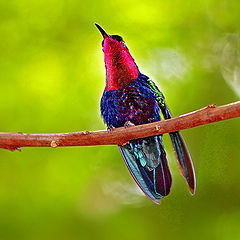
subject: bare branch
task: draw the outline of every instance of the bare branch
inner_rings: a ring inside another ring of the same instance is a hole
[[[141,125],[125,128],[123,127],[114,129],[110,131],[105,130],[99,131],[91,131],[93,132],[85,131],[72,133],[50,134],[36,134],[10,133],[4,132],[0,133],[0,148],[11,150],[21,150],[20,147],[50,147],[79,146],[102,145],[123,145],[134,139],[157,135],[177,131],[211,123],[226,120],[232,118],[240,117],[240,101],[222,106],[217,107],[213,105],[204,108],[187,114],[182,115],[179,117],[163,121]]]

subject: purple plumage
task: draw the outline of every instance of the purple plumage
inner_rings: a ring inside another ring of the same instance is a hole
[[[109,128],[110,126],[117,127],[122,127],[125,123],[129,121],[136,125],[157,121],[161,120],[160,116],[159,107],[155,96],[152,90],[146,85],[145,81],[147,78],[146,76],[139,73],[139,77],[127,85],[118,89],[110,90],[105,89],[102,97],[101,104],[101,113],[105,122]]]

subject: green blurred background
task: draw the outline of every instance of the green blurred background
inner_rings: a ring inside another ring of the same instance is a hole
[[[141,71],[155,80],[164,93],[175,116],[192,111],[213,103],[220,105],[238,100],[240,95],[240,4],[238,0],[155,1],[151,0],[111,1],[43,0],[34,1],[26,0],[0,1],[0,132],[53,133],[105,129],[100,114],[99,104],[105,83],[105,72],[101,45],[102,37],[93,22],[99,23],[109,33],[123,36]],[[153,239],[240,239],[239,223],[240,219],[240,123],[239,118],[183,131],[195,165],[197,180],[197,191],[195,196],[191,196],[183,179],[178,172],[176,161],[168,137],[164,137],[173,178],[173,186],[170,195],[163,200],[160,206],[154,204],[140,193],[127,170],[116,146],[77,147],[52,149],[44,148],[23,148],[22,153],[0,150],[0,239]]]

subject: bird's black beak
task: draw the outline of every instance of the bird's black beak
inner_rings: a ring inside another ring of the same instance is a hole
[[[107,37],[110,37],[105,31],[99,24],[95,23],[96,26],[101,33],[104,39]]]

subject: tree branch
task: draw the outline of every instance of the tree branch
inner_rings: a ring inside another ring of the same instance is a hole
[[[124,128],[124,127],[114,129],[109,131],[105,130],[99,131],[91,131],[93,132],[86,131],[71,133],[49,134],[36,134],[10,133],[4,132],[0,133],[0,148],[11,150],[21,150],[20,147],[50,147],[79,146],[102,145],[123,145],[134,139],[157,135],[181,130],[207,124],[232,118],[240,117],[240,101],[239,101],[226,105],[217,107],[213,105],[204,108],[193,112],[182,115],[176,118],[147,124]]]

